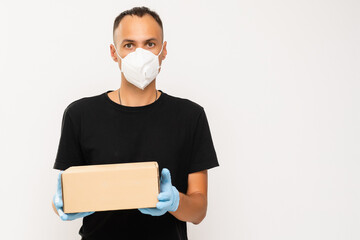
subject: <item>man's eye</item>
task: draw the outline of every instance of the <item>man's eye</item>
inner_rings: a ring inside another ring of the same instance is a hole
[[[153,45],[154,47],[154,43],[150,42],[149,42],[149,44],[153,44],[152,47]],[[150,46],[150,47],[151,47],[151,46]]]
[[[126,47],[128,45],[133,45],[130,43],[123,45]]]

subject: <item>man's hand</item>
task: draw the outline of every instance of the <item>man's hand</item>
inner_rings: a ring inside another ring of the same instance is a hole
[[[164,214],[168,211],[172,211],[172,212],[176,211],[179,205],[180,197],[179,193],[175,186],[172,185],[170,172],[167,168],[163,168],[162,170],[160,184],[160,192],[158,196],[158,198],[159,202],[157,203],[156,208],[139,208],[138,210],[144,214],[148,214],[154,216],[160,216]]]
[[[53,202],[60,217],[63,221],[69,220],[73,220],[75,219],[84,217],[94,213],[94,211],[90,212],[69,213],[67,213],[67,214],[63,212],[62,190],[61,181],[61,175],[63,171],[60,171],[59,176],[58,174],[57,190],[54,196],[53,197]]]

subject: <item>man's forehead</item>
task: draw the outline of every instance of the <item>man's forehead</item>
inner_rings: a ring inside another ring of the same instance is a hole
[[[120,22],[119,26],[116,28],[115,33],[117,41],[122,41],[126,39],[131,41],[138,42],[144,42],[150,39],[161,41],[161,28],[159,24],[155,20],[151,15],[145,14],[142,18],[135,15],[128,15],[123,18]]]

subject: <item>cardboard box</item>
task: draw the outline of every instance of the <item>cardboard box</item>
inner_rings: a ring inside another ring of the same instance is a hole
[[[62,181],[63,209],[65,213],[96,211],[118,210],[125,209],[148,208],[156,207],[158,201],[157,197],[160,191],[158,162],[151,162],[143,162],[95,165],[77,166],[73,166],[66,169],[62,174],[61,181]]]

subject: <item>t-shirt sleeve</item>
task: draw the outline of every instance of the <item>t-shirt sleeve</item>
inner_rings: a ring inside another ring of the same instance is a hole
[[[202,108],[201,112],[198,118],[194,133],[193,139],[193,143],[190,162],[189,169],[188,173],[192,173],[212,168],[219,166],[216,152],[214,147],[209,125],[204,109]]]
[[[57,153],[55,161],[53,168],[54,169],[64,170],[71,166],[76,166],[85,165],[85,163],[80,144],[79,140],[80,130],[79,120],[75,116],[71,114],[71,103],[65,110],[63,115],[61,129],[61,133]]]

